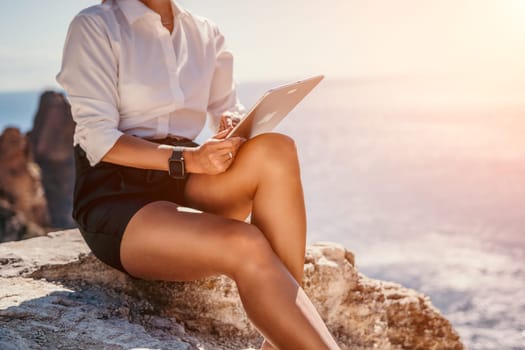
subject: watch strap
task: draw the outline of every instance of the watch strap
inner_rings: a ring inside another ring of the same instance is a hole
[[[179,146],[175,146],[170,157],[168,161],[168,172],[171,177],[179,179],[183,179],[186,177],[184,157],[183,156],[184,147]]]

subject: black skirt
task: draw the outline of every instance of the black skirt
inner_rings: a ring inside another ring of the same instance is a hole
[[[129,275],[122,265],[120,259],[120,245],[123,233],[132,216],[141,208],[148,203],[161,200],[173,202],[185,206],[184,191],[187,179],[175,179],[169,176],[166,171],[142,169],[119,165],[101,161],[94,166],[90,166],[85,151],[77,144],[74,148],[75,168],[76,170],[72,217],[77,223],[82,236],[95,256],[103,262]],[[194,147],[200,146],[191,140],[177,140],[168,138],[160,140],[149,140],[158,143]]]

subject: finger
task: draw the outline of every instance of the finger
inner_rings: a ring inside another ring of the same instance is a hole
[[[235,126],[240,122],[241,118],[239,117],[233,117],[232,120],[232,126]]]
[[[239,148],[245,140],[244,138],[237,137],[233,137],[228,139],[227,139],[216,142],[212,145],[212,147],[215,151],[228,152],[232,152],[236,153]]]
[[[228,149],[226,148],[219,151],[217,151],[216,155],[222,159],[227,158],[234,158],[235,154],[235,150],[232,148]]]
[[[236,151],[246,140],[246,139],[242,137],[233,137],[229,139],[232,140],[232,145],[235,149]]]
[[[233,154],[233,152],[228,152],[230,153],[226,154],[226,158],[223,158],[223,163],[225,166],[225,170],[228,169],[233,162],[235,157]],[[230,156],[231,154],[231,158]]]
[[[212,139],[224,139],[227,135],[231,129],[232,128],[227,128],[223,130],[212,136]]]
[[[226,124],[223,116],[221,116],[219,123],[218,130],[217,128],[217,133],[219,133],[226,129]]]
[[[225,123],[227,127],[233,127],[233,121],[231,116],[226,116],[225,119]]]
[[[221,118],[221,124],[224,129],[226,129],[232,126],[232,120],[231,116],[227,115],[222,115]]]
[[[215,166],[218,170],[225,171],[231,164],[233,160],[233,156],[232,158],[226,153],[227,154],[218,155],[214,158],[214,162]]]
[[[207,158],[211,160],[210,161],[214,162],[219,161],[217,162],[222,162],[230,158],[229,153],[231,153],[233,158],[235,151],[232,147],[226,147],[219,149],[217,149],[214,144],[213,147],[208,148],[207,153]]]
[[[232,151],[232,150],[237,147],[235,146],[239,141],[238,142],[238,137],[232,137],[232,138],[217,140],[211,144],[211,147],[215,150],[223,150]]]
[[[228,162],[232,161],[235,157],[234,153],[232,152],[228,152],[224,154],[221,154],[220,159],[220,160],[224,162]]]

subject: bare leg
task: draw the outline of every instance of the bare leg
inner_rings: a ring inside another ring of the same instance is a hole
[[[191,175],[187,190],[187,197],[193,207],[232,218],[243,220],[252,210],[252,221],[264,234],[275,252],[299,284],[302,285],[306,239],[306,215],[297,154],[293,140],[281,134],[270,133],[258,136],[248,141],[241,147],[233,165],[227,172],[220,176]],[[261,349],[269,350],[274,348],[265,340]]]
[[[304,262],[306,243],[306,217],[299,165],[294,143],[284,139],[281,145],[275,145],[273,139],[274,149],[278,148],[281,160],[279,166],[266,166],[259,172],[260,178],[253,202],[253,208],[251,220],[267,237],[274,250],[297,281],[301,287],[304,270]],[[274,350],[275,348],[265,339],[260,350]],[[268,143],[264,149],[271,149]],[[279,212],[282,215],[274,215]]]
[[[243,304],[248,316],[257,329],[279,349],[340,349],[327,331],[318,325],[319,316],[311,302],[284,265],[273,251],[266,238],[256,226],[235,220],[207,213],[195,213],[179,212],[176,204],[168,202],[155,202],[147,205],[137,212],[127,226],[121,245],[121,258],[124,268],[132,275],[146,279],[179,280],[192,280],[223,273],[235,280]]]
[[[273,249],[299,283],[301,284],[303,273],[306,242],[306,215],[298,160],[293,140],[281,134],[267,133],[249,140],[241,147],[231,168],[225,173],[213,176],[192,174],[188,180],[186,196],[190,206],[208,212],[243,221],[252,211],[252,223],[258,227],[268,239]]]

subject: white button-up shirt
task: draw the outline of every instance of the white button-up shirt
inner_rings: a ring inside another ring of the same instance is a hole
[[[61,70],[56,76],[56,80],[65,90],[76,126],[74,136],[74,145],[79,144],[86,153],[91,166],[98,163],[123,133],[146,138],[164,138],[168,136],[179,136],[194,139],[205,126],[207,112],[210,116],[210,125],[216,129],[222,114],[227,111],[243,114],[246,110],[237,97],[233,75],[233,56],[216,24],[208,19],[189,12],[171,0],[174,17],[174,28],[172,33],[161,24],[160,16],[138,0],[112,0],[83,9],[72,20],[69,26],[63,50]]]

